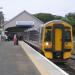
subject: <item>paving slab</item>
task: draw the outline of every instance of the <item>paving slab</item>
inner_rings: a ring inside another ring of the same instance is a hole
[[[0,41],[0,75],[42,75],[40,73],[30,59],[27,55],[22,49],[20,46],[14,46],[13,42],[11,41]]]

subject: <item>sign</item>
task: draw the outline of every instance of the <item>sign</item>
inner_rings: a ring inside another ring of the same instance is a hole
[[[34,25],[34,22],[32,21],[16,21],[16,25]]]

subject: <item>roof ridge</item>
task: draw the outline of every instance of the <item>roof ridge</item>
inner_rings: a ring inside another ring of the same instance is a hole
[[[36,19],[42,23],[43,23],[43,22],[34,16],[29,13],[25,10],[23,11],[11,19],[6,23],[3,25],[5,25],[10,22],[14,19],[19,16],[23,13],[25,12],[26,13]]]

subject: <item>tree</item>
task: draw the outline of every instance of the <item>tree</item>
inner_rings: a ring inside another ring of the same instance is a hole
[[[53,20],[62,20],[64,18],[61,16],[53,15],[49,13],[37,13],[39,14],[34,14],[35,18],[36,17],[45,23],[46,22]]]
[[[67,13],[69,14],[65,15],[65,20],[72,25],[75,25],[75,13]]]
[[[75,25],[75,13],[69,13],[66,15],[65,16],[65,17],[54,15],[47,13],[37,13],[39,14],[35,14],[33,15],[44,22],[44,23],[52,20],[62,20],[67,22],[72,25]]]
[[[53,20],[54,20],[54,15],[47,13],[37,13],[39,14],[34,14],[35,18],[36,17],[45,23],[46,22]]]
[[[1,26],[4,22],[4,16],[2,11],[0,11],[0,28]]]

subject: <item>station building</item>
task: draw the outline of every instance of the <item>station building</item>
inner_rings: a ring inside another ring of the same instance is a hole
[[[4,30],[8,32],[8,35],[10,35],[10,37],[14,37],[12,36],[16,33],[18,33],[19,36],[21,36],[23,32],[27,29],[31,28],[32,27],[38,27],[43,24],[45,24],[43,22],[31,14],[24,10],[24,11],[19,14],[4,24]]]

